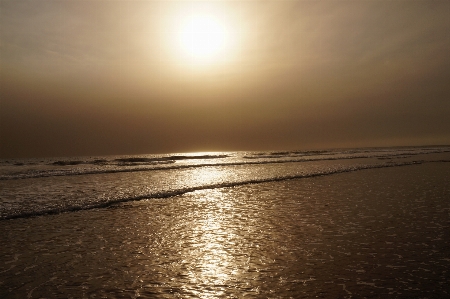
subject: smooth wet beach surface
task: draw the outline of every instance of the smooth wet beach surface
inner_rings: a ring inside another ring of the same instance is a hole
[[[366,170],[316,177],[223,188],[201,190],[170,198],[145,200],[114,205],[108,208],[1,221],[0,298],[281,298],[447,298],[450,293],[450,162]]]

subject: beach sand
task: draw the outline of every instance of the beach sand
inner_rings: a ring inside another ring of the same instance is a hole
[[[282,298],[442,298],[450,296],[450,162],[397,167],[365,170],[318,177],[198,191],[167,199],[152,199],[115,205],[109,208],[97,209],[30,218],[0,221],[1,234],[0,265],[0,298]]]

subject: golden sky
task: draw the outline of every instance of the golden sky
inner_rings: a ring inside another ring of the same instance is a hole
[[[0,157],[16,157],[152,153],[204,151],[294,149],[372,146],[450,144],[450,1],[340,1],[172,1],[94,0],[42,1],[0,0]]]

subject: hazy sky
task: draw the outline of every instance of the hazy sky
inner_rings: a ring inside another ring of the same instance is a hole
[[[154,153],[200,151],[306,149],[333,147],[450,144],[450,1],[330,1],[175,1],[91,0],[43,1],[0,0],[0,157],[19,157]],[[205,60],[188,55],[179,41],[191,16],[214,20],[226,34],[226,39],[214,55]]]

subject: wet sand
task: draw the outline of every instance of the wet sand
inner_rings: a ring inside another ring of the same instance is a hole
[[[444,298],[450,295],[450,162],[355,171],[327,176],[198,191],[167,199],[154,199],[117,205],[107,208],[22,219],[0,221],[1,234],[0,267],[0,298],[290,298]]]

